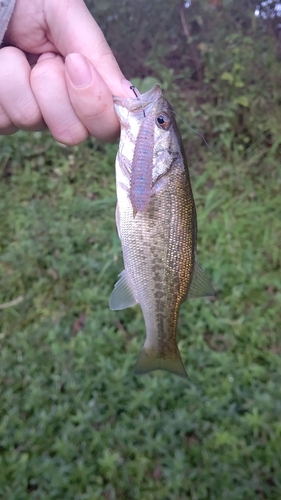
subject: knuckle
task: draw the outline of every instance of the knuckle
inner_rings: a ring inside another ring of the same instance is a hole
[[[63,66],[62,58],[57,55],[53,58],[39,58],[37,62],[33,67],[31,71],[31,75],[30,75],[32,83],[37,85],[42,84],[45,89],[47,82],[52,83],[57,77],[57,70],[61,69]]]
[[[25,103],[14,107],[13,114],[11,118],[14,124],[20,128],[21,126],[28,127],[33,127],[42,120],[41,115],[37,106],[34,102],[29,101]]]
[[[38,86],[39,84],[43,84],[46,80],[47,78],[49,81],[49,74],[48,70],[44,64],[40,63],[41,64],[37,64],[32,68],[30,77],[31,81],[31,86],[35,85]]]
[[[83,123],[76,123],[72,125],[73,126],[58,129],[54,131],[51,130],[53,136],[57,141],[62,143],[66,145],[76,145],[82,142],[87,138],[89,134],[87,129],[81,124]]]
[[[6,47],[1,48],[0,53],[0,58],[2,62],[6,60],[10,61],[11,58],[18,57],[16,58],[24,56],[25,58],[23,51],[16,47],[10,46],[8,46]]]
[[[11,120],[4,111],[0,105],[0,134],[3,135],[10,135],[16,132],[18,129],[12,122]]]
[[[3,130],[12,125],[12,123],[11,121],[1,108],[0,106],[0,129],[2,134],[2,130]]]

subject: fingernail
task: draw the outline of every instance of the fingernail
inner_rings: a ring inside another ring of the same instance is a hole
[[[65,61],[66,69],[70,78],[70,79],[75,87],[82,88],[87,86],[91,83],[92,79],[92,75],[89,63],[85,57],[80,54],[74,53],[67,55]]]
[[[129,87],[132,87],[132,83],[126,79],[123,79],[122,81],[122,85],[125,91],[128,96],[133,98],[134,96],[134,95],[131,88]]]

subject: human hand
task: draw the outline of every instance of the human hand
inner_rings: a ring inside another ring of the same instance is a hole
[[[100,29],[82,0],[17,0],[5,37],[4,42],[13,46],[6,46],[0,50],[0,134],[4,135],[13,133],[20,129],[31,131],[43,130],[47,126],[56,140],[69,145],[76,144],[86,139],[90,134],[101,140],[114,140],[119,134],[119,122],[114,111],[112,94],[124,97],[131,97],[130,84],[124,77]]]

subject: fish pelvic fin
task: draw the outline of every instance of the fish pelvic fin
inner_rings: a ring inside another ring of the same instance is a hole
[[[110,296],[109,303],[109,308],[112,310],[120,310],[136,305],[137,303],[130,285],[127,279],[126,272],[124,269],[119,275],[119,280],[115,285],[113,290]]]
[[[133,372],[138,375],[145,374],[155,370],[164,370],[172,373],[184,378],[188,378],[187,374],[180,355],[178,348],[172,357],[165,357],[159,354],[155,349],[151,349],[143,347],[140,353],[137,361],[134,367]]]

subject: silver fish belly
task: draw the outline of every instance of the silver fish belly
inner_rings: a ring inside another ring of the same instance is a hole
[[[196,212],[184,150],[171,105],[164,98],[159,85],[155,85],[152,89],[136,98],[128,99],[114,98],[115,108],[121,124],[120,144],[116,160],[116,176],[117,196],[116,219],[118,233],[121,241],[125,268],[115,286],[110,298],[109,305],[113,311],[139,304],[143,312],[146,329],[146,341],[135,366],[134,373],[145,373],[157,369],[163,369],[184,377],[187,376],[178,348],[176,338],[179,307],[186,299],[214,295],[214,289],[204,274],[196,259],[196,241],[197,235]]]

